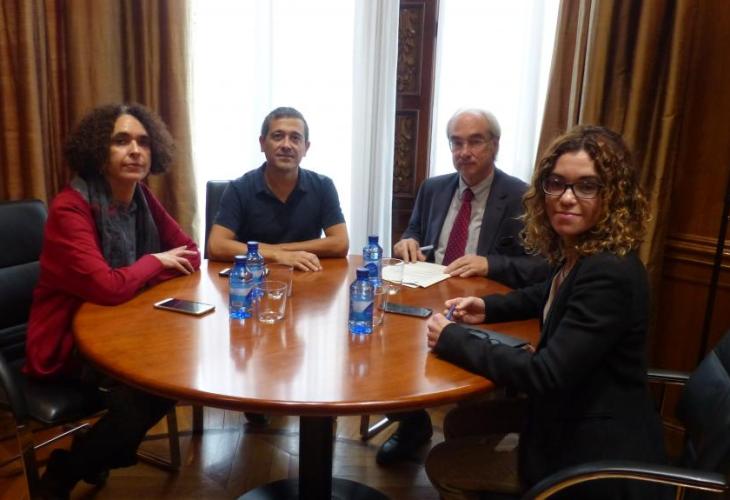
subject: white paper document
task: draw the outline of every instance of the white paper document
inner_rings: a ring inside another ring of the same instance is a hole
[[[443,273],[445,266],[437,264],[424,262],[417,262],[413,263],[407,263],[404,265],[403,278],[403,285],[414,288],[421,287],[427,287],[449,278],[451,276]],[[383,279],[388,280],[387,272],[388,268],[384,268]]]

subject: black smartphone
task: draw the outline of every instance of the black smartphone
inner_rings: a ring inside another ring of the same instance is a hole
[[[387,312],[425,318],[432,314],[432,310],[429,308],[413,306],[398,303],[386,302],[384,309]]]
[[[180,299],[172,298],[167,298],[154,304],[155,308],[167,310],[198,316],[202,315],[214,310],[215,306],[211,304]]]

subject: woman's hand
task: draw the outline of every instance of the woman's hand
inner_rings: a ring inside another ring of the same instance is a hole
[[[175,269],[183,274],[188,275],[194,272],[194,269],[190,261],[185,257],[197,254],[192,250],[188,250],[186,246],[181,246],[164,252],[152,254],[155,257],[160,261],[164,268],[169,269]]]
[[[456,321],[471,324],[485,323],[485,305],[483,299],[476,297],[458,297],[445,301],[446,311],[448,311],[453,305],[455,307],[451,317]]]
[[[446,319],[444,315],[439,313],[436,313],[427,320],[427,342],[429,349],[433,350],[444,328],[453,322]]]
[[[446,315],[453,305],[452,318],[457,321],[467,323],[476,324],[485,322],[485,305],[483,299],[476,297],[458,297],[445,302],[446,309],[443,314],[438,313],[431,316],[427,322],[427,342],[430,349],[434,348],[444,328],[449,324],[453,322],[446,318],[445,313]]]

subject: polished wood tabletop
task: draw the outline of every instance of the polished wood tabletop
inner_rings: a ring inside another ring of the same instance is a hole
[[[198,272],[156,285],[122,305],[110,307],[87,303],[82,306],[74,321],[76,343],[83,356],[102,371],[139,388],[168,397],[229,409],[310,416],[365,414],[433,406],[448,403],[492,389],[490,382],[438,358],[427,349],[425,319],[389,314],[371,335],[351,335],[347,328],[349,287],[362,260],[358,255],[342,259],[322,259],[323,272],[294,272],[293,292],[286,307],[286,318],[269,326],[253,319],[231,320],[228,314],[228,280],[217,275],[223,264],[205,261]],[[444,301],[451,297],[507,291],[506,287],[482,278],[452,278],[423,290],[403,287],[390,301],[442,310]],[[153,308],[153,304],[169,296],[214,304],[216,310],[200,318]],[[489,326],[495,330],[536,341],[538,330],[537,321],[523,321]]]
[[[100,370],[131,385],[159,395],[222,408],[300,416],[298,480],[280,480],[251,490],[242,497],[247,500],[349,498],[385,499],[381,493],[361,483],[332,477],[334,422],[337,415],[380,413],[435,406],[455,401],[492,389],[491,382],[436,357],[427,349],[425,319],[389,314],[371,335],[353,335],[348,332],[349,286],[362,259],[359,255],[341,259],[322,259],[323,272],[294,272],[293,293],[287,304],[285,319],[270,325],[252,319],[230,320],[228,312],[228,281],[217,274],[225,265],[205,261],[198,272],[156,285],[124,304],[110,307],[87,303],[80,308],[74,320],[75,341],[82,355]],[[425,289],[402,288],[390,301],[442,310],[444,301],[455,296],[476,295],[507,291],[503,286],[482,278],[451,278]],[[153,304],[170,297],[214,304],[214,312],[198,317],[152,308]],[[538,327],[536,320],[493,325],[493,329],[536,341]]]

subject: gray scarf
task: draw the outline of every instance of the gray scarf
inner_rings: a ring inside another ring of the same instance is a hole
[[[136,186],[132,201],[127,207],[113,200],[106,180],[102,177],[86,180],[76,175],[71,181],[70,185],[90,204],[100,239],[103,256],[112,268],[117,268],[129,266],[146,254],[156,253],[160,251],[159,233],[140,185]]]

